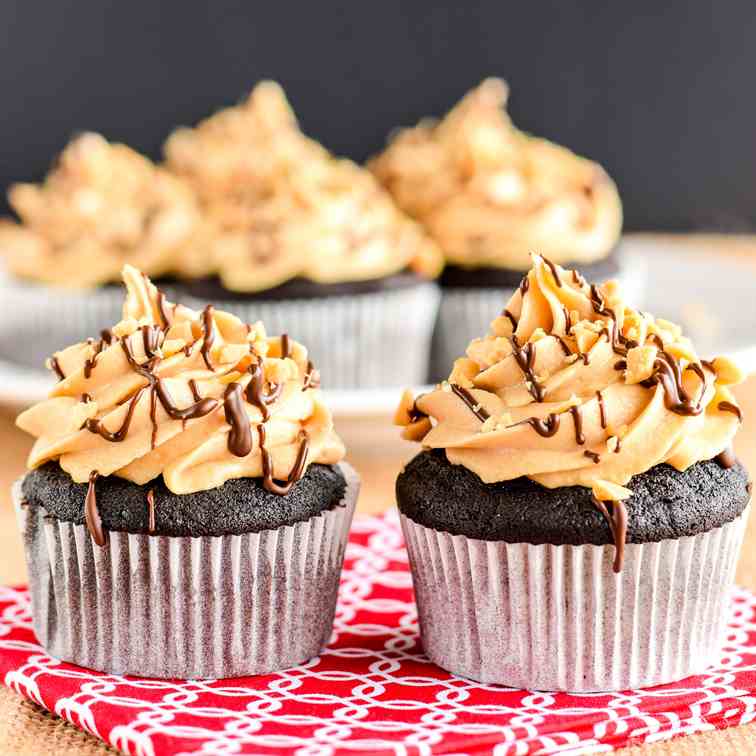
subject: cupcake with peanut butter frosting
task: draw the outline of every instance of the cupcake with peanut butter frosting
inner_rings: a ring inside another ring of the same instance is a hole
[[[356,475],[343,461],[345,451],[320,392],[318,371],[304,347],[288,335],[269,337],[260,322],[250,325],[210,304],[199,311],[173,304],[139,271],[129,265],[122,270],[127,293],[121,321],[100,335],[53,354],[48,364],[59,380],[48,398],[19,415],[17,424],[36,438],[28,463],[30,470],[15,487],[30,577],[34,628],[50,655],[110,673],[189,678],[265,673],[299,663],[317,654],[331,632],[341,563],[358,487]]]
[[[391,193],[399,206],[422,224],[441,248],[447,264],[440,280],[444,294],[434,359],[438,376],[465,345],[491,321],[497,302],[509,297],[529,267],[530,253],[535,251],[564,266],[579,266],[583,273],[594,281],[620,276],[633,286],[631,300],[637,295],[637,276],[625,269],[617,249],[622,225],[622,209],[616,186],[599,165],[549,141],[524,134],[513,125],[505,109],[509,89],[502,80],[488,79],[471,91],[440,121],[425,119],[413,128],[400,130],[383,153],[370,161],[370,168]]]
[[[743,377],[728,358],[702,359],[677,325],[632,308],[614,281],[599,286],[545,258],[534,255],[532,268],[484,338],[474,339],[442,385],[415,399],[406,393],[396,417],[405,437],[424,447],[397,478],[397,496],[412,565],[424,644],[429,657],[449,670],[482,681],[538,689],[586,691],[628,688],[670,682],[702,670],[718,658],[726,620],[727,598],[748,513],[750,478],[731,450],[742,415],[730,387]]]
[[[10,301],[1,336],[4,350],[10,335],[27,344],[26,351],[15,359],[40,367],[45,355],[66,343],[82,339],[100,324],[117,320],[121,306],[120,294],[108,285],[119,280],[121,268],[128,262],[156,278],[181,274],[195,266],[186,261],[200,257],[196,246],[209,233],[193,191],[186,183],[123,144],[110,143],[96,133],[85,133],[73,139],[64,149],[41,184],[22,183],[13,185],[8,192],[9,203],[20,220],[0,220],[0,256],[5,262],[4,294]]]
[[[426,375],[430,341],[440,292],[433,282],[442,266],[440,249],[419,225],[398,209],[388,193],[370,173],[349,160],[336,158],[302,133],[280,86],[264,81],[239,105],[222,110],[191,129],[185,127],[174,132],[165,143],[166,166],[193,187],[217,234],[210,251],[213,274],[195,277],[185,289],[197,302],[210,300],[245,319],[262,318],[274,328],[290,327],[306,340],[328,387],[372,387],[423,382]],[[417,347],[399,367],[382,359],[382,346],[405,334]],[[333,349],[329,335],[335,329],[342,335],[339,349]],[[400,310],[407,316],[400,322],[390,314]]]

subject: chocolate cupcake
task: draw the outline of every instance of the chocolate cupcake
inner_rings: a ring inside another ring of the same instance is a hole
[[[247,320],[262,319],[273,328],[290,328],[306,341],[328,387],[348,388],[424,383],[440,291],[433,281],[442,266],[438,248],[419,225],[405,216],[371,174],[351,161],[333,158],[322,146],[303,135],[280,87],[270,81],[259,84],[245,102],[215,114],[192,129],[180,128],[165,143],[166,165],[194,188],[205,212],[218,232],[209,252],[214,274],[195,277],[184,290],[195,301],[215,300],[219,306]],[[385,344],[409,337],[415,347],[399,365],[383,359]]]
[[[50,363],[60,379],[49,398],[19,415],[18,426],[37,437],[29,459],[30,472],[14,486],[28,565],[34,629],[43,647],[54,657],[110,673],[182,678],[219,677],[266,673],[303,662],[318,653],[331,633],[342,560],[359,484],[355,472],[343,462],[344,450],[318,388],[317,372],[303,346],[287,336],[267,337],[262,324],[249,325],[209,305],[199,312],[169,302],[147,277],[127,265],[123,274],[128,292],[121,321],[101,336],[54,354]]]
[[[469,93],[440,121],[422,120],[415,128],[399,130],[383,153],[369,162],[369,167],[393,196],[399,206],[422,223],[441,248],[447,264],[440,278],[443,296],[433,350],[433,379],[441,380],[453,360],[477,334],[482,333],[529,268],[529,254],[536,251],[563,266],[578,266],[591,280],[622,279],[628,299],[635,304],[640,291],[640,271],[628,269],[618,248],[623,215],[616,186],[599,165],[545,140],[527,135],[515,128],[505,110],[508,91],[505,82],[490,78]]]
[[[182,181],[123,144],[111,144],[95,133],[85,133],[72,140],[64,149],[41,184],[16,184],[9,189],[9,203],[21,220],[0,220],[0,255],[7,270],[0,272],[5,311],[0,328],[0,358],[39,368],[50,353],[65,344],[79,341],[120,318],[122,297],[112,283],[119,280],[121,268],[127,262],[158,278],[184,273],[187,266],[194,273],[208,229],[192,190]]]
[[[450,671],[488,683],[548,690],[594,691],[640,687],[673,681],[703,670],[717,659],[726,626],[728,595],[749,510],[749,475],[729,450],[742,415],[728,387],[743,377],[728,359],[701,360],[677,326],[629,307],[613,281],[599,287],[537,255],[533,266],[487,336],[470,342],[466,356],[456,361],[448,381],[414,400],[406,393],[396,417],[405,437],[420,442],[425,449],[406,466],[397,480],[397,497],[411,562],[424,647],[430,658]]]

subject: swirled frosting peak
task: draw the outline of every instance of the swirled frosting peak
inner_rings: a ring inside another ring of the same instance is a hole
[[[442,263],[439,249],[420,226],[403,214],[380,184],[368,171],[348,160],[334,158],[321,146],[303,134],[281,88],[273,82],[263,82],[240,105],[222,110],[192,129],[182,128],[171,134],[164,149],[169,167],[194,186],[218,234],[211,248],[214,268],[228,290],[261,291],[300,277],[324,284],[386,277],[408,268],[427,278],[438,275]]]
[[[23,223],[0,221],[0,256],[4,256],[11,272],[19,276],[66,287],[83,288],[118,279],[122,267],[127,261],[154,276],[181,270],[180,258],[203,228],[200,209],[191,190],[185,183],[124,145],[110,143],[96,133],[85,133],[70,141],[42,184],[16,184],[9,190],[9,202]]]
[[[48,398],[19,415],[17,425],[37,438],[27,462],[31,468],[56,459],[77,483],[91,480],[93,475],[115,475],[142,485],[161,475],[170,491],[181,494],[215,488],[230,479],[244,477],[262,478],[266,488],[277,493],[286,493],[311,463],[334,464],[344,457],[344,446],[333,431],[332,416],[322,400],[317,373],[304,347],[286,336],[268,338],[261,323],[248,326],[232,315],[207,306],[201,313],[166,301],[162,293],[138,270],[126,265],[122,273],[128,291],[121,321],[97,340],[91,339],[58,352],[49,363],[60,379]]]
[[[728,386],[743,380],[740,371],[728,359],[701,360],[678,326],[629,307],[614,282],[591,286],[576,272],[568,272],[543,257],[533,256],[533,266],[487,336],[470,342],[466,356],[456,360],[447,382],[414,400],[406,393],[395,420],[405,427],[403,435],[427,448],[444,449],[449,462],[467,467],[488,484],[526,476],[546,487],[583,486],[591,489],[598,506],[630,497],[633,477],[665,462],[680,470],[727,452],[738,427],[741,413]],[[617,527],[623,509],[613,508]]]
[[[501,267],[526,271],[529,266],[529,252],[535,248],[557,263],[590,263],[606,257],[619,240],[622,220],[621,206],[616,187],[600,166],[550,142],[527,135],[514,127],[504,108],[509,93],[505,82],[490,78],[471,91],[440,121],[423,120],[416,127],[399,131],[385,151],[368,164],[401,207],[424,225],[439,244],[448,262],[461,267]]]

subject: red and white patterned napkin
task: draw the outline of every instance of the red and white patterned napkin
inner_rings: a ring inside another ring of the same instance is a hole
[[[604,752],[613,748],[750,722],[756,718],[756,596],[740,589],[733,592],[731,625],[719,665],[707,673],[674,684],[613,694],[572,695],[543,693],[489,686],[452,676],[427,661],[420,647],[409,570],[397,517],[357,518],[350,537],[332,641],[322,655],[303,666],[266,676],[214,681],[164,681],[103,675],[57,661],[40,649],[32,630],[27,591],[0,587],[0,675],[7,686],[129,754],[296,754],[306,756],[370,754],[494,753],[504,754]]]

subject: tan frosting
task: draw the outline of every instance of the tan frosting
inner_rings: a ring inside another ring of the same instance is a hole
[[[464,465],[487,483],[527,476],[548,488],[576,485],[589,487],[600,501],[619,501],[631,495],[627,486],[633,476],[665,462],[682,471],[697,461],[711,459],[728,449],[739,424],[737,406],[728,386],[743,379],[738,369],[724,358],[702,363],[678,326],[626,306],[614,281],[592,288],[576,274],[572,274],[534,255],[532,268],[500,317],[493,321],[489,335],[470,343],[466,356],[456,361],[448,381],[413,403],[410,394],[404,397],[395,421],[405,426],[404,435],[428,448],[444,449],[451,463]],[[679,368],[684,391],[677,400],[674,375]],[[530,418],[541,420],[544,435],[539,434]],[[469,407],[457,389],[468,390]]]
[[[530,253],[534,248],[557,263],[590,263],[607,256],[619,239],[622,221],[621,205],[616,187],[600,166],[548,141],[530,136],[516,129],[504,109],[508,92],[505,82],[490,78],[471,91],[440,121],[423,120],[413,128],[400,130],[383,153],[369,162],[369,167],[389,190],[400,207],[423,223],[442,249],[448,262],[463,267],[501,267],[528,270]]]
[[[333,158],[324,148],[303,135],[281,88],[273,82],[260,83],[245,102],[217,113],[192,129],[181,128],[171,135],[164,146],[168,166],[194,186],[210,219],[220,232],[212,248],[212,263],[227,288],[240,291],[256,291],[270,288],[297,276],[323,283],[381,278],[408,268],[430,278],[438,274],[441,264],[440,251],[420,227],[401,212],[373,176],[351,161]]]
[[[270,455],[273,479],[285,480],[293,469],[306,437],[308,445],[305,467],[311,463],[333,464],[344,458],[344,446],[333,430],[332,416],[323,401],[304,347],[290,339],[288,357],[283,355],[285,339],[267,336],[261,323],[249,327],[233,315],[210,308],[201,313],[167,303],[147,278],[129,265],[122,270],[127,292],[122,321],[113,328],[113,341],[79,343],[53,355],[54,366],[66,377],[53,388],[50,397],[19,415],[17,425],[37,438],[27,462],[31,468],[56,459],[76,482],[86,482],[93,471],[143,484],[162,474],[169,490],[181,494],[213,488],[232,478],[264,476],[258,427],[264,424],[265,448]],[[250,432],[251,449],[240,457],[233,450],[233,423],[228,422],[224,398],[231,383],[239,384],[243,417],[238,433]],[[198,404],[197,417],[185,421],[170,418],[156,392],[146,388],[151,384],[128,360],[124,344],[142,369],[150,367],[175,406],[182,409]],[[267,420],[259,407],[243,399],[252,377],[249,368],[253,363],[261,365],[265,391],[279,396],[267,405]],[[92,429],[94,419],[110,433],[119,430],[133,407],[133,416],[123,441],[107,440]],[[150,358],[151,340],[156,340],[155,356]],[[193,396],[191,380],[202,399]],[[89,370],[86,362],[94,358],[96,364]]]
[[[9,190],[9,201],[23,223],[0,221],[0,252],[15,275],[67,287],[87,287],[117,279],[124,262],[132,263],[152,275],[183,271],[182,259],[205,232],[199,207],[189,186],[123,144],[111,144],[98,134],[86,133],[74,139],[64,150],[42,184],[16,184]]]

